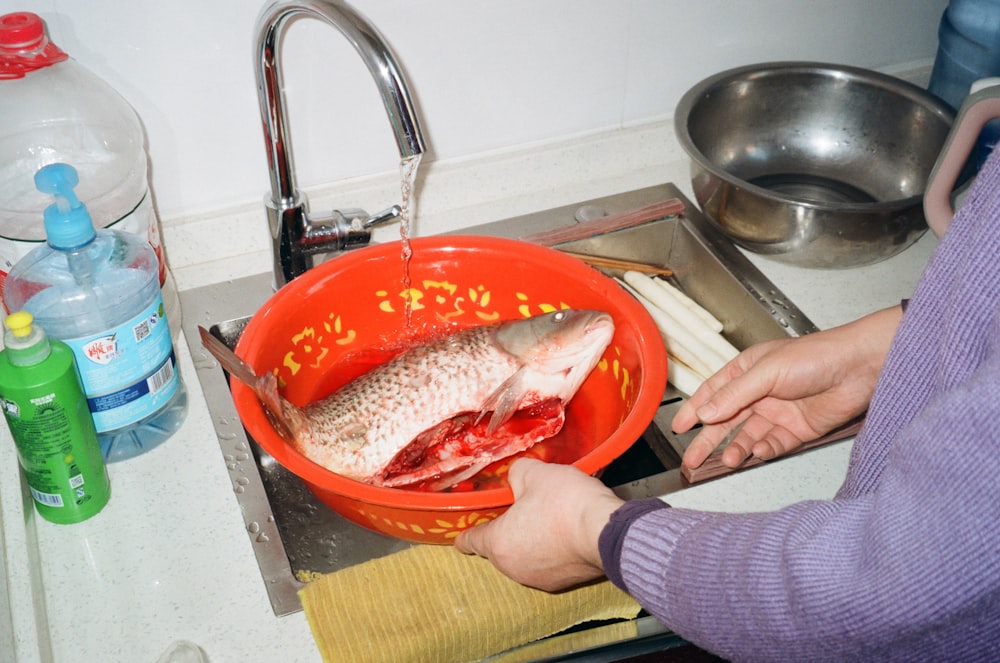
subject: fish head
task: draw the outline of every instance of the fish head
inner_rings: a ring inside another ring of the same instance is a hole
[[[497,342],[509,353],[517,358],[532,376],[530,382],[539,399],[558,397],[565,402],[570,400],[597,364],[614,336],[615,326],[611,315],[602,311],[575,309],[565,309],[502,325],[497,333]]]

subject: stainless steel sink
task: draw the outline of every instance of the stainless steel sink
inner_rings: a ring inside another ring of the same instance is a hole
[[[242,427],[231,398],[225,373],[198,342],[197,326],[202,325],[233,348],[251,315],[272,295],[271,275],[266,273],[182,292],[183,326],[219,440],[220,447],[274,611],[279,616],[302,609],[297,592],[313,574],[330,572],[403,549],[410,544],[365,530],[338,516],[317,501],[303,484],[258,447]],[[639,226],[562,245],[567,250],[668,265],[675,272],[674,281],[724,322],[726,336],[739,348],[764,339],[801,335],[816,330],[812,323],[767,280],[732,244],[713,230],[688,200],[684,200],[687,211],[681,216],[665,218]],[[685,487],[675,466],[691,435],[675,436],[666,425],[685,396],[669,387],[654,423],[632,451],[603,476],[625,496],[667,492]],[[485,234],[517,237],[576,223],[581,209],[614,214],[682,195],[673,185],[661,185],[462,230],[467,234]]]

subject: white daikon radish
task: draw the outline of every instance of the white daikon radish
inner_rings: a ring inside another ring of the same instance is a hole
[[[720,334],[724,328],[723,323],[716,318],[708,311],[698,303],[680,290],[663,279],[656,278],[651,279],[666,292],[673,299],[696,315],[713,331]]]
[[[625,281],[644,297],[678,323],[678,327],[682,328],[716,355],[724,359],[723,364],[738,355],[739,351],[722,336],[710,328],[696,315],[684,306],[677,303],[657,284],[653,278],[635,271],[626,271],[624,275]]]
[[[668,358],[668,382],[687,396],[691,396],[701,385],[705,379],[692,369],[675,357]]]
[[[725,364],[726,360],[706,346],[669,315],[626,283],[619,282],[645,307],[659,330],[670,355],[676,357],[685,363],[704,378],[708,377]]]

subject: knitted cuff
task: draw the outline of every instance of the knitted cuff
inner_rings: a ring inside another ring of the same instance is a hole
[[[612,513],[608,523],[601,532],[598,543],[602,564],[606,575],[613,584],[626,591],[621,571],[620,559],[625,538],[628,529],[635,520],[649,513],[671,506],[657,497],[628,501]]]

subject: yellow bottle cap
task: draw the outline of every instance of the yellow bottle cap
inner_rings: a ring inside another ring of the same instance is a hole
[[[5,321],[5,325],[15,337],[22,338],[27,336],[31,333],[32,329],[31,325],[33,321],[33,315],[26,311],[18,311],[8,316]]]
[[[4,349],[11,364],[18,366],[30,366],[39,363],[47,358],[51,351],[51,346],[42,328],[33,324],[34,318],[32,314],[26,311],[18,311],[8,316],[3,323],[8,328],[4,335]]]

